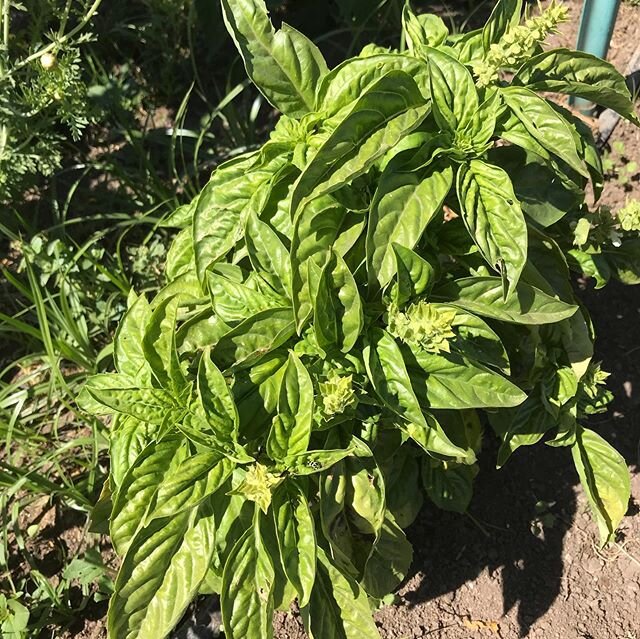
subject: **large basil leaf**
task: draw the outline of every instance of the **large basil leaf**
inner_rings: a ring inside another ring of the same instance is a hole
[[[291,269],[288,251],[273,229],[267,224],[259,219],[253,211],[248,217],[244,238],[250,260],[255,270],[263,275],[276,292],[291,296]]]
[[[358,100],[369,87],[391,71],[404,71],[413,78],[422,91],[425,98],[429,96],[428,87],[428,68],[425,61],[398,54],[378,54],[363,58],[352,58],[339,65],[325,76],[319,84],[316,107],[328,117],[332,117],[342,109]]]
[[[251,280],[244,283],[233,280],[220,273],[208,271],[208,282],[212,300],[212,307],[218,317],[225,322],[240,322],[262,311],[288,305],[287,300],[267,291],[261,290],[256,286],[250,286]]]
[[[199,196],[193,220],[193,242],[197,276],[203,287],[206,282],[205,273],[209,267],[223,258],[235,245],[242,235],[249,210],[261,211],[268,197],[270,190],[270,181],[289,161],[288,146],[274,143],[267,143],[260,152],[252,153],[227,162],[218,168]]]
[[[373,329],[369,335],[370,342],[365,348],[363,353],[368,375],[376,393],[380,398],[385,406],[408,422],[402,425],[403,430],[425,450],[450,457],[466,457],[468,452],[452,443],[433,417],[424,413],[414,391],[400,348],[393,337],[381,329]]]
[[[465,66],[449,55],[437,49],[426,47],[425,51],[430,71],[430,82],[433,114],[440,129],[448,130],[454,133],[465,129],[472,123],[474,113],[479,109],[479,97],[472,76]]]
[[[415,55],[420,56],[424,47],[437,47],[444,43],[449,34],[448,28],[440,17],[433,14],[427,14],[415,15],[411,9],[409,1],[407,0],[403,10],[402,17],[403,29],[407,45],[410,51]]]
[[[118,372],[138,381],[141,386],[151,386],[151,370],[145,356],[142,344],[145,331],[151,319],[151,312],[149,304],[142,294],[133,300],[118,327],[114,342],[114,361]]]
[[[508,174],[512,182],[516,197],[520,201],[523,212],[542,227],[548,227],[563,218],[569,212],[578,208],[584,200],[584,192],[568,180],[562,181],[553,169],[538,155],[516,146],[503,146],[492,149],[489,154],[489,161],[502,167]]]
[[[467,358],[501,369],[505,373],[509,374],[510,370],[509,358],[505,348],[500,338],[486,322],[480,318],[457,307],[456,313],[451,326],[457,336],[450,341],[451,348]],[[436,309],[443,306],[443,310],[451,310],[455,307],[434,303]]]
[[[310,282],[309,277],[310,260],[317,269],[322,269],[330,258],[333,247],[338,237],[347,213],[345,208],[331,196],[327,195],[313,200],[300,209],[295,221],[291,246],[292,298],[299,331],[312,312],[313,299],[317,293],[318,282]]]
[[[450,166],[434,164],[421,173],[397,173],[391,164],[382,175],[372,203],[369,217],[366,250],[370,283],[383,287],[391,280],[396,270],[396,264],[392,242],[411,249],[418,243],[428,224],[440,210],[443,202],[451,187],[453,179],[453,172]]]
[[[300,359],[291,351],[281,384],[278,403],[278,411],[274,418],[267,442],[267,452],[274,461],[284,464],[296,456],[307,451],[312,428],[314,399],[314,388],[309,373]]]
[[[411,299],[430,292],[436,279],[436,269],[433,263],[428,261],[412,250],[396,243],[392,243],[396,266],[396,280],[392,295],[394,301],[399,308]]]
[[[136,387],[133,381],[116,374],[99,374],[91,377],[86,383],[77,401],[82,408],[94,414],[110,414],[114,412],[130,416],[144,422],[160,425],[173,418],[177,420],[184,411],[175,398],[173,394],[161,389]]]
[[[390,513],[386,513],[385,517],[375,542],[366,561],[362,579],[362,585],[369,595],[373,597],[382,598],[397,588],[406,576],[413,558],[413,549],[411,544],[407,539],[403,531]]]
[[[540,441],[548,431],[558,425],[558,418],[546,410],[541,398],[541,387],[538,384],[520,406],[508,410],[489,413],[489,420],[492,427],[500,438],[501,442],[496,464],[499,468],[504,465],[512,454],[520,447],[533,445]]]
[[[500,89],[501,97],[515,118],[499,132],[499,136],[508,141],[549,159],[553,156],[563,161],[579,174],[589,178],[589,173],[578,152],[575,139],[569,123],[551,107],[546,100],[529,89],[513,86]]]
[[[299,606],[304,607],[309,603],[316,573],[316,542],[314,521],[308,503],[307,495],[296,482],[288,481],[274,494],[273,512],[279,549],[285,575],[294,586],[297,593]]]
[[[488,52],[492,44],[497,44],[509,29],[519,24],[522,11],[522,0],[499,0],[493,10],[489,18],[482,31],[482,41],[485,52]]]
[[[337,347],[346,354],[353,348],[361,332],[363,324],[363,315],[361,298],[355,281],[351,272],[340,256],[334,252],[330,260],[326,264],[319,279],[318,289],[314,303],[314,331],[320,347],[325,349]]]
[[[191,227],[187,227],[182,229],[174,238],[167,252],[165,271],[167,281],[172,281],[181,275],[193,269],[195,265],[194,261],[195,257],[193,242],[193,235]]]
[[[120,416],[114,420],[109,438],[109,451],[110,467],[109,482],[112,492],[116,493],[125,475],[145,447],[153,441],[155,427],[151,425],[128,416]]]
[[[237,435],[239,420],[237,408],[226,380],[211,358],[208,347],[203,353],[199,364],[197,377],[198,385],[198,398],[206,420],[212,428],[217,438],[221,441],[227,443],[237,441]]]
[[[154,497],[165,476],[172,471],[172,467],[178,464],[184,453],[181,447],[184,439],[177,437],[168,437],[157,443],[153,442],[142,451],[125,475],[114,499],[110,527],[111,541],[117,553],[123,556],[131,541],[153,506]]]
[[[175,516],[155,520],[136,535],[124,559],[115,583],[115,591],[110,603],[107,621],[109,636],[113,639],[164,639],[180,619],[189,604],[195,596],[208,570],[214,549],[215,531],[210,507],[204,507],[197,511],[181,513]]]
[[[178,397],[187,386],[187,382],[179,362],[176,344],[176,334],[177,314],[180,300],[177,296],[166,299],[156,306],[151,314],[144,334],[142,346],[144,355],[149,364],[153,376],[160,387],[170,390]]]
[[[254,516],[254,523],[239,540],[232,550],[224,567],[223,582],[221,593],[221,608],[225,631],[225,636],[229,639],[271,639],[273,635],[272,617],[274,604],[273,593],[275,574],[272,562],[263,542],[260,527],[260,517]]]
[[[244,61],[247,73],[253,82],[269,101],[285,114],[294,117],[299,117],[314,109],[316,85],[327,71],[326,63],[317,47],[305,36],[292,27],[283,23],[281,29],[275,31],[269,19],[266,6],[263,0],[221,0],[225,22]]]
[[[520,67],[513,80],[514,84],[525,86],[534,91],[544,91],[569,94],[594,102],[604,107],[616,111],[634,123],[639,122],[624,78],[611,63],[585,52],[561,48],[546,51],[530,58]]]
[[[477,315],[517,324],[544,324],[557,322],[570,317],[575,313],[578,307],[558,300],[523,282],[518,283],[514,294],[507,301],[503,297],[503,288],[501,279],[496,277],[469,277],[450,282],[434,291],[432,298],[449,302]]]
[[[614,539],[616,529],[627,511],[630,497],[630,477],[625,460],[608,442],[592,430],[579,427],[576,436],[576,442],[572,447],[572,456],[600,532],[600,540],[602,545]]]
[[[436,409],[451,409],[509,407],[520,405],[526,398],[526,394],[507,379],[496,373],[455,353],[443,354],[434,354],[415,348],[404,349],[403,354],[414,390],[419,401],[425,408]]]
[[[460,513],[466,512],[471,500],[473,492],[473,481],[478,471],[477,465],[468,465],[443,462],[424,458],[422,470],[423,482],[426,493],[436,506],[442,509]]]
[[[335,566],[322,548],[318,546],[318,570],[308,607],[301,611],[306,631],[311,639],[381,639],[372,617],[366,593],[356,581],[346,576]]]
[[[406,135],[419,125],[426,115],[428,108],[415,82],[406,72],[392,70],[377,81],[355,102],[346,115],[316,153],[298,179],[291,200],[292,218],[303,201],[333,192],[367,171],[377,159],[391,149]]]
[[[223,336],[212,350],[212,358],[224,368],[232,368],[237,369],[253,365],[268,353],[283,345],[295,332],[295,324],[291,307],[265,310],[244,321]]]
[[[234,470],[235,464],[232,460],[225,458],[224,453],[213,451],[199,453],[187,458],[179,464],[170,472],[166,473],[158,487],[155,501],[156,505],[147,520],[165,517],[170,517],[178,513],[196,506],[223,486]]]
[[[508,174],[502,169],[479,160],[472,160],[469,164],[460,166],[457,178],[457,190],[464,222],[486,261],[500,272],[509,285],[504,296],[509,298],[515,290],[527,257],[527,226]]]

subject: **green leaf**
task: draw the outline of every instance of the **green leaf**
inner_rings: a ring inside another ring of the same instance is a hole
[[[502,443],[498,452],[497,463],[498,468],[504,465],[512,454],[520,447],[533,445],[540,441],[549,430],[558,424],[557,417],[551,414],[545,407],[541,399],[541,391],[540,386],[536,385],[527,398],[520,406],[511,409],[489,413],[489,420],[492,427],[500,438]]]
[[[433,264],[422,257],[412,250],[392,241],[391,246],[394,254],[396,266],[396,281],[392,295],[395,303],[399,308],[412,299],[421,295],[430,293],[436,278],[436,270]]]
[[[281,384],[278,402],[278,411],[274,418],[267,442],[267,453],[271,459],[282,464],[287,463],[297,455],[307,451],[312,427],[314,403],[314,390],[310,375],[303,363],[294,353],[290,352],[285,372]]]
[[[410,567],[413,557],[413,547],[390,513],[386,513],[382,526],[367,559],[362,579],[362,585],[369,595],[381,599],[390,593],[394,592],[404,579]]]
[[[213,451],[198,453],[186,459],[176,466],[172,471],[165,474],[158,488],[155,501],[156,505],[147,520],[171,516],[199,505],[203,501],[223,486],[232,473],[235,467],[235,463],[225,457],[222,452]]]
[[[423,482],[426,493],[436,506],[441,509],[460,513],[466,512],[471,500],[473,492],[473,481],[478,471],[477,465],[467,465],[445,462],[424,458],[422,470]]]
[[[265,310],[242,322],[222,337],[212,351],[214,361],[219,362],[222,367],[238,369],[253,365],[268,353],[285,344],[295,332],[295,324],[291,307]]]
[[[550,226],[565,216],[569,211],[579,208],[584,199],[584,193],[578,186],[560,178],[554,168],[543,162],[541,156],[512,145],[493,148],[488,156],[491,162],[500,166],[507,172],[512,182],[516,197],[520,201],[523,212],[542,227]]]
[[[479,160],[471,160],[470,164],[460,166],[457,178],[457,190],[463,219],[470,233],[484,258],[493,268],[497,269],[509,284],[504,297],[510,297],[515,290],[527,257],[527,226],[508,174],[502,169]]]
[[[424,413],[414,391],[400,348],[392,336],[381,329],[373,329],[370,334],[370,341],[363,351],[364,360],[368,375],[376,393],[386,407],[405,420],[408,424],[401,424],[402,429],[415,441],[427,451],[452,457],[466,457],[468,452],[454,445],[447,437],[434,417]]]
[[[138,381],[141,386],[151,386],[151,370],[145,356],[143,348],[143,339],[145,331],[151,320],[151,311],[145,296],[141,295],[134,300],[120,322],[114,341],[114,361],[118,372]]]
[[[401,54],[380,54],[362,58],[354,58],[347,60],[328,73],[322,80],[318,89],[317,104],[317,110],[329,117],[333,116],[346,106],[355,102],[376,82],[391,71],[403,71],[412,77],[421,89],[424,97],[428,98],[429,94],[428,85],[428,67],[424,61]]]
[[[497,44],[509,28],[519,25],[522,11],[522,0],[499,0],[493,10],[482,31],[482,41],[485,52],[488,52],[492,44]]]
[[[353,348],[361,332],[363,324],[363,315],[362,304],[357,285],[350,270],[339,255],[334,252],[326,264],[320,277],[316,297],[314,301],[314,329],[319,346],[324,349],[338,348],[343,352],[347,353]]]
[[[224,568],[221,596],[221,608],[225,631],[225,636],[229,639],[270,639],[273,635],[273,592],[275,573],[271,559],[263,543],[260,530],[259,517],[255,517],[253,526],[247,530],[231,551]]]
[[[553,155],[564,162],[579,174],[589,178],[589,173],[579,154],[575,139],[569,123],[553,109],[546,100],[529,89],[513,86],[500,89],[502,99],[515,119],[509,120],[507,126],[503,126],[498,135],[502,138],[525,149],[531,150],[549,161]]]
[[[316,547],[315,526],[306,494],[298,484],[292,481],[286,481],[274,496],[273,512],[279,549],[284,571],[288,579],[294,586],[298,595],[298,603],[302,608],[308,604],[315,579],[316,569]]]
[[[109,451],[110,469],[109,482],[115,493],[121,484],[126,473],[144,448],[153,441],[156,428],[149,424],[140,421],[129,416],[125,416],[115,419],[109,437]]]
[[[164,300],[154,308],[145,331],[142,344],[144,355],[159,386],[171,391],[178,397],[188,385],[180,365],[176,345],[176,330],[178,309],[180,302],[179,297],[172,297]]]
[[[317,292],[317,282],[310,284],[309,275],[310,261],[319,269],[322,269],[329,259],[335,243],[339,235],[347,212],[333,197],[327,195],[313,200],[300,209],[296,217],[291,244],[292,296],[299,331],[312,312],[313,300]]]
[[[546,51],[530,58],[520,67],[513,80],[513,84],[525,86],[534,91],[545,91],[573,95],[614,110],[634,123],[639,124],[624,76],[610,63],[586,52],[561,48]]]
[[[117,553],[123,556],[136,533],[142,525],[148,512],[153,508],[153,499],[166,474],[171,472],[172,466],[179,462],[184,451],[181,447],[184,441],[181,437],[171,436],[157,443],[153,442],[143,450],[125,475],[114,499],[110,527],[111,541]]]
[[[358,441],[358,446],[365,450],[368,457],[350,457],[345,460],[345,471],[347,478],[345,501],[348,505],[349,519],[361,533],[378,535],[383,524],[385,515],[385,488],[383,476],[368,446],[363,441]]]
[[[344,574],[335,566],[322,548],[318,546],[318,569],[308,608],[301,610],[306,631],[311,639],[381,639],[372,617],[366,593],[357,582]]]
[[[268,100],[284,114],[298,118],[314,109],[316,85],[327,72],[326,62],[317,48],[308,38],[283,22],[281,29],[275,31],[269,19],[266,6],[263,0],[222,0],[223,13],[226,25],[243,59],[247,73],[253,82]]]
[[[167,280],[171,281],[178,277],[182,274],[195,268],[195,261],[193,239],[193,235],[191,227],[187,227],[182,229],[174,238],[167,253],[165,271]]]
[[[267,224],[259,219],[253,211],[248,217],[244,238],[251,263],[254,269],[264,277],[274,290],[289,297],[291,296],[291,268],[288,251],[273,229]]]
[[[206,270],[226,256],[242,237],[248,213],[251,209],[257,213],[261,211],[270,192],[270,184],[276,174],[289,163],[288,146],[269,142],[260,151],[248,154],[225,163],[217,169],[199,196],[193,220],[193,241],[197,276],[203,287],[206,282]]]
[[[511,323],[537,325],[557,322],[570,317],[575,313],[578,307],[558,300],[523,282],[519,282],[513,295],[505,301],[503,297],[503,288],[501,279],[496,277],[469,277],[450,282],[434,291],[433,299],[446,301],[478,315]]]
[[[630,476],[625,460],[610,444],[594,431],[578,427],[576,442],[572,447],[572,456],[591,509],[599,528],[601,546],[615,538],[615,531],[626,513],[630,497]]]
[[[433,14],[427,14],[415,15],[411,9],[409,0],[407,0],[403,10],[402,17],[403,29],[407,45],[410,51],[415,55],[419,56],[425,46],[432,47],[437,47],[444,43],[449,34],[448,28],[440,17]]]
[[[247,174],[257,161],[256,154],[253,153],[225,164],[218,168],[199,196],[193,220],[193,245],[197,274],[200,282],[204,284],[206,270],[213,264],[224,257],[234,246],[242,230],[241,211],[254,195],[257,184],[252,180],[247,179]],[[232,194],[236,197],[231,199]]]
[[[418,401],[426,408],[437,409],[451,409],[509,407],[520,405],[526,398],[526,394],[507,379],[496,373],[455,353],[438,355],[418,349],[404,349],[404,357]]]
[[[317,151],[298,179],[291,198],[291,212],[293,220],[302,202],[333,192],[366,172],[377,159],[396,146],[401,139],[418,126],[427,114],[428,108],[415,82],[408,74],[401,71],[391,71],[372,84],[353,105],[328,138]]]
[[[183,512],[175,516],[155,520],[136,535],[124,559],[115,583],[115,591],[110,603],[107,621],[109,637],[113,639],[161,639],[167,637],[197,593],[209,567],[214,549],[215,530],[213,518],[209,509],[191,512]]]
[[[326,470],[338,462],[355,453],[355,447],[350,447],[345,449],[337,449],[313,450],[291,456],[288,462],[288,472],[293,475],[302,476],[318,473]]]
[[[251,288],[252,281],[245,283],[236,281],[214,271],[208,271],[208,277],[209,289],[211,293],[213,311],[223,322],[241,322],[262,311],[287,306],[287,300],[272,294],[266,294],[255,285]]]
[[[129,415],[141,421],[160,425],[173,416],[177,419],[183,410],[176,402],[173,395],[165,390],[150,388],[138,388],[134,386],[134,382],[119,375],[109,374],[99,374],[91,377],[85,384],[82,393],[88,395],[93,401],[90,412],[97,414],[109,414],[113,412]],[[89,407],[82,403],[80,396],[77,402],[88,411]],[[105,409],[94,412],[101,407]]]
[[[468,127],[473,121],[473,114],[479,109],[479,100],[477,91],[471,74],[464,65],[451,56],[439,50],[427,47],[425,51],[430,71],[430,80],[433,114],[439,128],[453,132],[461,131]]]
[[[392,242],[411,249],[417,244],[429,223],[440,210],[443,202],[452,185],[453,172],[450,166],[434,164],[421,173],[397,173],[391,164],[382,175],[372,203],[368,225],[366,246],[369,281],[383,287],[391,280],[396,270],[396,263]]]
[[[486,322],[480,318],[457,307],[455,317],[452,323],[452,328],[457,335],[450,343],[452,349],[458,352],[463,356],[489,366],[493,366],[500,369],[508,375],[510,371],[510,367],[508,355],[500,338]],[[436,308],[442,307],[444,311],[450,310],[454,307],[446,305],[436,304]]]
[[[221,442],[229,443],[237,441],[239,419],[236,405],[228,384],[224,377],[211,358],[210,349],[207,348],[203,353],[199,364],[197,377],[198,385],[198,397],[206,419]]]

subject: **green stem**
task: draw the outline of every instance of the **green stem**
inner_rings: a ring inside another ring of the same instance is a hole
[[[11,5],[10,0],[1,0],[1,9],[0,18],[2,26],[2,36],[3,50],[0,59],[0,78],[5,76],[7,67],[4,62],[8,60],[8,51],[10,28],[10,9]],[[4,121],[0,126],[0,160],[3,156],[8,142],[9,134],[9,127]]]
[[[39,59],[45,54],[63,45],[86,27],[90,21],[97,12],[102,0],[94,0],[92,5],[79,23],[71,30],[54,41],[25,58],[13,67],[12,73],[32,62]],[[0,74],[0,81],[4,80],[8,75],[5,70],[4,74]],[[6,2],[8,0],[0,0]]]

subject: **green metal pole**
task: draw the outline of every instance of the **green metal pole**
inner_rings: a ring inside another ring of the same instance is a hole
[[[602,58],[606,58],[608,51],[621,0],[584,0],[577,42],[577,49],[587,52]],[[587,115],[592,113],[595,105],[585,100],[577,98],[572,100],[571,104]]]

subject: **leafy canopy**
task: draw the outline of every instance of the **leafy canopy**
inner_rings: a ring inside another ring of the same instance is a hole
[[[272,637],[272,613],[297,601],[309,636],[318,639],[375,639],[378,635],[368,603],[395,590],[410,567],[412,551],[403,531],[415,518],[425,495],[440,508],[463,512],[470,502],[483,433],[490,426],[500,441],[499,466],[519,447],[541,441],[570,449],[604,542],[609,541],[626,510],[630,483],[622,456],[582,423],[585,415],[605,409],[604,375],[592,361],[593,328],[570,288],[569,267],[577,267],[572,229],[587,214],[585,187],[601,190],[602,170],[592,136],[580,121],[535,91],[566,93],[597,101],[637,121],[623,79],[610,64],[583,54],[541,48],[541,41],[565,15],[557,5],[521,24],[521,1],[500,0],[483,30],[452,36],[439,17],[404,11],[405,52],[373,46],[329,71],[317,47],[289,25],[273,29],[262,0],[223,0],[225,19],[254,83],[283,115],[264,146],[219,166],[199,196],[172,219],[179,230],[166,262],[167,284],[152,301],[132,294],[113,346],[117,373],[98,374],[85,386],[80,401],[87,411],[111,416],[111,476],[102,501],[111,503],[110,534],[122,563],[108,615],[111,639],[166,637],[196,593],[219,592],[226,635],[232,639]],[[622,248],[630,252],[637,240],[622,228]],[[595,256],[600,246],[593,238],[584,247]]]

